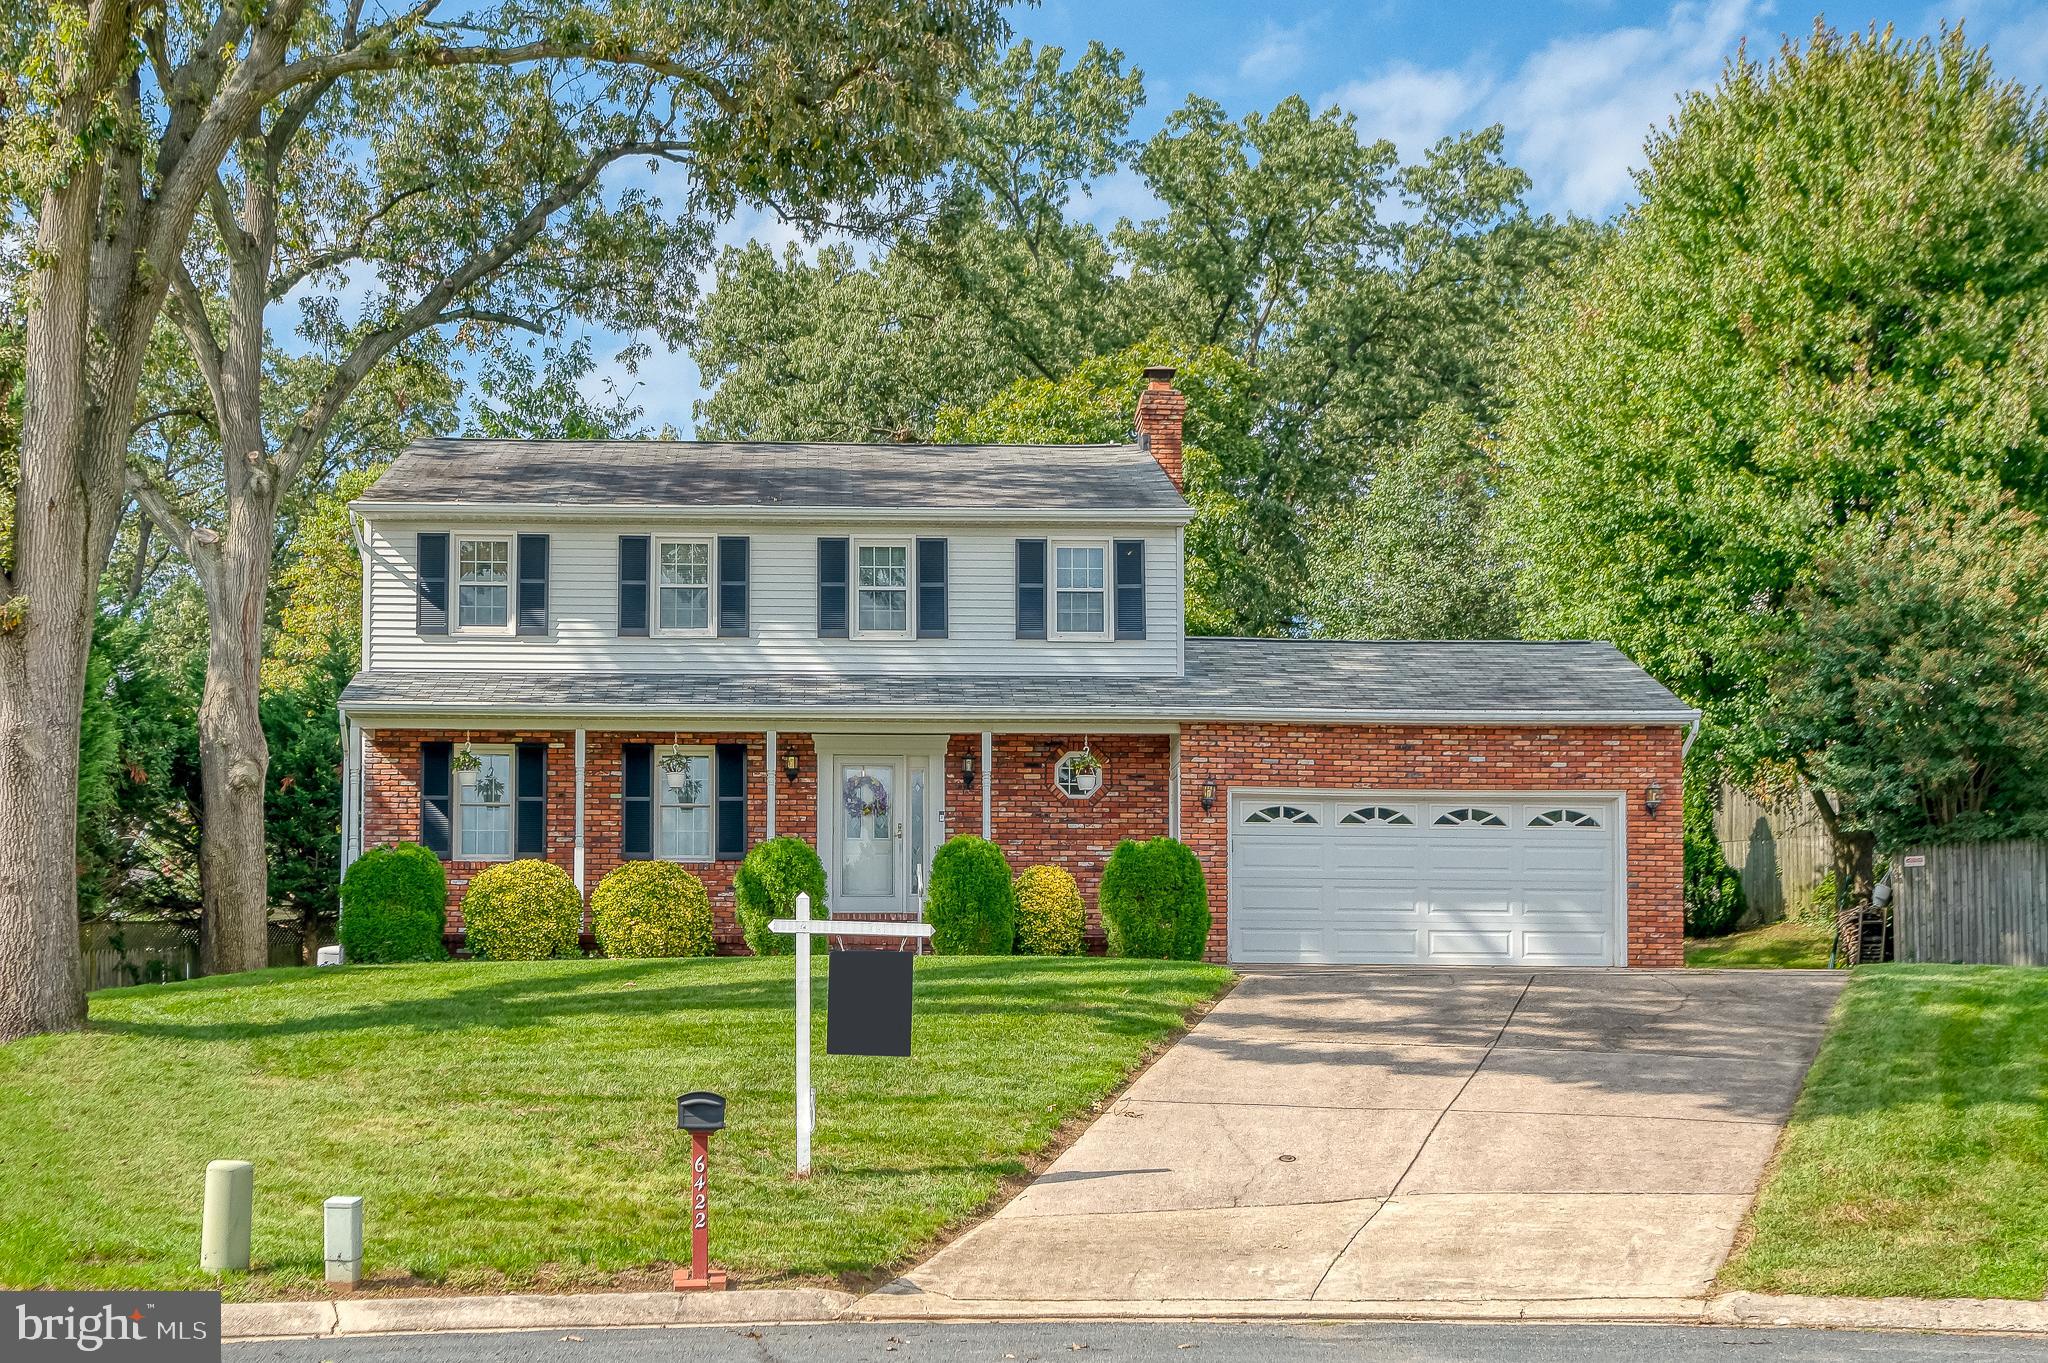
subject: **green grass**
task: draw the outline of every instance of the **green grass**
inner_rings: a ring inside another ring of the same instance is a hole
[[[1827,968],[1832,940],[1827,925],[1785,921],[1720,937],[1688,939],[1685,945],[1685,964],[1690,967],[1715,968]]]
[[[824,1056],[824,970],[818,971],[815,1081],[820,1115],[813,1179],[793,1180],[793,957],[766,959],[470,963],[269,972],[93,994],[90,1030],[0,1046],[0,1285],[68,1288],[210,1286],[197,1267],[204,1164],[211,1158],[249,1158],[257,1168],[252,1274],[222,1284],[233,1298],[305,1295],[322,1280],[321,1200],[342,1193],[366,1197],[366,1272],[385,1285],[470,1290],[657,1284],[663,1267],[687,1258],[685,1138],[675,1130],[676,1094],[705,1087],[727,1095],[729,1128],[712,1139],[712,1257],[748,1281],[854,1275],[897,1263],[982,1206],[1070,1118],[1087,1110],[1231,977],[1218,966],[1124,960],[923,958],[918,961],[912,1059]]]
[[[1738,1250],[1721,1274],[1723,1287],[1755,1291],[1866,1296],[2041,1298],[2048,1283],[2048,970],[2004,967],[1872,966],[1854,972]]]

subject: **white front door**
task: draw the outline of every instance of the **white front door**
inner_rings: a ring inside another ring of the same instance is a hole
[[[903,782],[904,760],[891,758],[841,758],[835,764],[834,792],[838,851],[831,905],[835,912],[908,912],[914,907],[909,884],[905,831],[908,812]]]

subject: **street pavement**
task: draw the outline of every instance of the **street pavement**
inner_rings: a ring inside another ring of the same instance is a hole
[[[1676,1303],[1707,1294],[1768,1163],[1843,980],[1839,972],[1409,970],[1300,968],[1254,970],[1027,1189],[992,1217],[861,1305],[875,1317],[981,1319],[1120,1303],[1127,1315],[1233,1314],[1234,1305],[1434,1301]]]
[[[701,1363],[941,1363],[1044,1363],[1081,1358],[1120,1363],[1191,1363],[1254,1360],[1258,1363],[1331,1363],[1351,1359],[1385,1363],[1800,1363],[2002,1363],[2048,1359],[2048,1340],[2031,1338],[1669,1326],[1535,1325],[1391,1323],[1311,1324],[1220,1324],[1016,1321],[984,1324],[895,1323],[356,1337],[228,1344],[225,1363]]]

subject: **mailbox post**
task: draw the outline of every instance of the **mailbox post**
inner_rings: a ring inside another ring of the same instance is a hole
[[[728,1285],[725,1271],[710,1267],[708,1257],[708,1154],[710,1133],[725,1128],[723,1096],[702,1090],[681,1095],[678,1101],[678,1128],[691,1134],[690,1179],[691,1269],[675,1271],[673,1279],[675,1290],[725,1290]]]

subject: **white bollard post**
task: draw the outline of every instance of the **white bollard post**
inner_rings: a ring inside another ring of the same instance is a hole
[[[334,1196],[324,1202],[326,1283],[352,1288],[361,1281],[363,1224],[363,1198],[359,1196]]]
[[[815,1118],[814,1099],[810,1079],[811,1049],[810,1031],[811,1013],[811,902],[808,894],[799,892],[796,902],[797,930],[794,937],[798,958],[796,968],[796,1080],[797,1172],[800,1178],[811,1174],[811,1145]]]
[[[201,1268],[208,1272],[247,1271],[250,1265],[253,1192],[253,1164],[239,1160],[215,1160],[207,1165],[203,1206]]]

